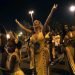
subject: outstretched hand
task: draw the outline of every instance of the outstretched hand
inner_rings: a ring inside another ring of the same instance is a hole
[[[53,7],[55,9],[59,6],[56,4],[54,4]]]
[[[16,24],[18,21],[16,18],[15,20]]]

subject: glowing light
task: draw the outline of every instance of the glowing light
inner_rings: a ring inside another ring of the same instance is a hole
[[[71,12],[75,12],[75,6],[73,4],[70,8],[70,10]]]
[[[32,14],[31,15],[35,12],[32,10],[28,12],[30,13],[28,14]]]
[[[8,34],[6,35],[7,39],[10,39],[10,35]]]
[[[34,11],[32,10],[30,11],[29,12],[30,16],[31,14],[32,24],[33,22],[33,17]]]
[[[23,32],[21,32],[17,35],[20,36],[24,35],[23,34]]]

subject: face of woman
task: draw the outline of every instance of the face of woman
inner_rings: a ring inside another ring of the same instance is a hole
[[[39,20],[35,20],[33,24],[34,30],[34,32],[37,32],[41,30],[40,26],[41,22]]]

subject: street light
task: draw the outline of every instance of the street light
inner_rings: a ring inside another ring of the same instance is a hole
[[[34,11],[32,10],[30,11],[29,12],[30,16],[31,14],[32,24],[33,22],[33,17]]]
[[[70,6],[70,10],[71,12],[75,12],[75,5],[71,5],[73,6]]]
[[[74,19],[73,22],[74,20],[73,24],[75,24],[75,5],[71,5],[69,9],[70,11],[71,12],[72,12],[74,16]]]

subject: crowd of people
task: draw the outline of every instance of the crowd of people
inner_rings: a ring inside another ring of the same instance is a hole
[[[64,31],[62,35],[60,33],[56,28],[55,32],[54,30],[51,30],[50,26],[49,28],[49,23],[53,14],[57,8],[57,4],[55,5],[54,3],[54,6],[53,6],[49,15],[44,25],[42,25],[42,23],[38,20],[34,20],[33,25],[33,31],[32,29],[28,29],[24,26],[16,19],[15,20],[15,21],[17,24],[18,25],[24,30],[25,30],[26,33],[30,35],[25,35],[23,39],[19,39],[18,35],[15,32],[11,31],[7,33],[11,36],[10,37],[8,40],[6,37],[7,32],[4,30],[3,26],[0,25],[0,54],[0,75],[26,75],[26,73],[21,69],[20,65],[23,59],[22,60],[22,56],[21,52],[23,51],[21,51],[23,46],[27,47],[25,48],[27,52],[28,56],[28,57],[30,60],[30,68],[32,72],[30,75],[52,75],[51,70],[50,64],[51,65],[53,65],[54,64],[56,59],[60,57],[63,54],[61,53],[65,53],[68,59],[69,64],[74,74],[75,72],[75,53],[74,48],[75,50],[75,44],[74,46],[75,42],[74,43],[75,39],[75,26],[72,26],[70,30],[69,29],[67,25],[65,25],[65,27]],[[62,45],[65,48],[63,49],[62,50]],[[48,28],[50,29],[45,29]]]

